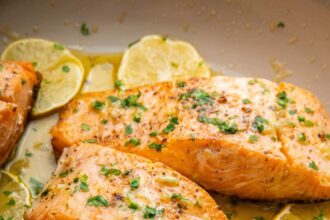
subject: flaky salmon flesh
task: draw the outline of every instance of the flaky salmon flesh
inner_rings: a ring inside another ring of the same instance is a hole
[[[5,162],[12,151],[16,143],[23,132],[26,119],[29,111],[31,107],[31,103],[33,95],[33,88],[37,85],[38,81],[36,73],[34,72],[32,64],[20,62],[4,62],[0,61],[0,167]]]
[[[74,219],[86,220],[107,219],[126,220],[149,219],[218,220],[223,220],[227,219],[215,202],[201,187],[172,169],[160,163],[154,163],[147,159],[137,155],[120,152],[116,150],[91,144],[81,144],[65,150],[51,179],[33,206],[25,215],[25,220],[53,220],[58,219],[65,220]]]
[[[260,200],[321,200],[330,198],[330,121],[328,115],[317,98],[308,91],[287,83],[278,84],[264,79],[240,78],[220,76],[209,79],[195,78],[173,82],[163,82],[122,91],[112,91],[84,94],[71,101],[60,114],[59,122],[52,130],[54,149],[60,153],[64,148],[81,142],[96,143],[125,152],[131,152],[168,165],[208,189],[228,195],[235,195],[241,198]]]

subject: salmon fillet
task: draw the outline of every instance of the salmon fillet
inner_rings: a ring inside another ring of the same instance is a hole
[[[0,166],[4,163],[14,148],[15,143],[17,142],[23,131],[25,123],[31,104],[34,86],[36,86],[38,82],[36,74],[33,70],[32,65],[28,63],[12,62],[0,62]]]
[[[124,153],[110,148],[87,144],[79,144],[81,145],[65,149],[59,161],[58,166],[49,182],[31,209],[25,215],[25,220],[60,219],[79,219],[83,220],[106,219],[126,220],[135,219],[183,219],[224,220],[228,218],[219,210],[214,200],[199,186],[177,172],[160,163],[153,163],[149,160],[133,154]]]
[[[82,142],[96,143],[112,147],[121,151],[134,153],[156,161],[162,162],[209,189],[228,195],[235,195],[241,198],[264,200],[317,200],[330,198],[330,164],[329,160],[330,134],[329,116],[324,110],[317,98],[307,91],[289,84],[283,83],[279,85],[265,79],[239,78],[219,76],[210,79],[194,78],[183,81],[171,82],[164,82],[123,91],[113,91],[85,94],[71,101],[60,114],[59,122],[52,130],[54,149],[60,153],[65,147]],[[314,122],[313,126],[307,126],[295,116],[290,115],[292,110]],[[297,126],[288,127],[282,123],[291,119]],[[302,144],[299,138],[303,131],[308,141]],[[313,109],[313,114],[304,112],[307,106]]]

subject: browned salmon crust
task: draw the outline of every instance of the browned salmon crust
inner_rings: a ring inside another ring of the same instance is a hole
[[[286,83],[277,84],[267,80],[259,79],[226,77],[220,76],[209,79],[194,78],[173,83],[164,82],[123,91],[113,91],[85,94],[71,101],[60,115],[60,120],[52,130],[54,148],[60,153],[65,147],[82,142],[98,143],[126,152],[130,152],[144,156],[154,161],[162,162],[209,189],[229,195],[235,195],[242,198],[268,200],[317,200],[330,198],[330,132],[329,117],[316,97],[307,91]]]
[[[96,145],[82,144],[75,147],[67,148],[58,162],[58,166],[51,179],[46,186],[45,190],[33,205],[32,209],[25,214],[25,219],[29,220],[62,219],[86,219],[90,220],[101,219],[131,220],[136,219],[180,219],[223,220],[227,219],[219,209],[214,200],[199,186],[179,173],[160,163],[153,163],[149,160],[133,154],[124,153],[110,148],[106,148]]]
[[[30,63],[12,62],[0,62],[0,167],[5,162],[13,149],[16,142],[17,142],[23,131],[28,112],[31,107],[31,104],[34,86],[38,83],[37,77]]]

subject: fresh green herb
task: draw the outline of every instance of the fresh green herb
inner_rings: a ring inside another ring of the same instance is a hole
[[[131,145],[136,146],[140,145],[141,144],[139,139],[135,138],[133,138],[129,139],[129,140],[125,142],[125,146]]]
[[[128,176],[131,172],[132,174],[132,169],[128,169],[130,170],[125,170],[123,174],[122,175],[124,176]]]
[[[88,198],[87,203],[88,206],[103,207],[108,207],[110,205],[108,201],[102,196],[100,195],[96,195],[98,196],[90,197]]]
[[[66,73],[70,72],[70,70],[69,66],[65,65],[63,66],[62,67],[62,72]]]
[[[59,174],[60,179],[61,178],[69,176],[68,175],[71,171],[72,170],[66,170],[62,172]]]
[[[307,107],[306,106],[305,111],[306,113],[313,114],[314,112],[311,108]]]
[[[297,118],[299,122],[304,122],[305,121],[305,117],[301,116],[298,116]]]
[[[277,27],[280,28],[284,28],[285,27],[285,23],[283,21],[279,21],[281,22],[278,22]]]
[[[103,165],[101,168],[101,174],[105,176],[109,176],[112,175],[117,176],[121,175],[121,171],[117,169],[113,168],[109,168],[109,169],[107,168]]]
[[[36,196],[41,192],[42,192],[44,185],[40,182],[32,177],[30,177],[30,181],[29,179],[31,190],[33,195]]]
[[[269,121],[265,119],[260,116],[256,116],[254,121],[252,125],[254,129],[255,128],[259,133],[262,133],[267,125],[269,124]]]
[[[286,92],[284,91],[283,91],[277,94],[277,104],[283,109],[285,109],[290,101],[288,97]]]
[[[89,192],[89,186],[87,182],[83,181],[81,181],[79,187],[81,190],[81,191],[85,192]]]
[[[82,142],[86,143],[97,143],[97,140],[95,139],[87,139]]]
[[[5,204],[8,206],[14,206],[16,203],[17,202],[13,199],[11,199]]]
[[[163,129],[163,133],[167,134],[171,132],[175,129],[175,124],[171,123],[170,123]]]
[[[243,104],[251,104],[251,101],[250,100],[246,98],[247,99],[244,99],[242,100]]]
[[[64,46],[58,43],[54,43],[54,49],[59,50],[61,51],[65,49]]]
[[[80,126],[83,131],[90,131],[90,126],[88,124],[82,123],[81,126]]]
[[[158,135],[158,132],[154,131],[149,134],[151,137],[154,137]]]
[[[34,155],[30,152],[26,152],[25,155],[27,157],[32,157]]]
[[[171,123],[178,125],[178,117],[172,117],[170,120]]]
[[[176,86],[180,88],[184,88],[186,84],[184,81],[180,81],[176,83]]]
[[[5,191],[2,193],[6,196],[9,196],[13,193],[10,191]]]
[[[309,166],[310,168],[315,170],[318,171],[319,169],[317,165],[314,161],[311,161],[309,164]]]
[[[140,123],[141,119],[141,114],[137,113],[135,113],[133,117],[133,119],[136,123]]]
[[[173,62],[171,62],[171,66],[174,68],[178,68],[178,64]]]
[[[92,101],[92,106],[95,110],[99,110],[99,111],[103,109],[105,105],[105,103],[97,100],[93,102]]]
[[[82,23],[80,28],[80,32],[85,36],[86,36],[90,35],[90,31],[86,23]]]
[[[255,217],[251,220],[264,220],[266,219],[262,216],[258,216],[256,217]]]
[[[125,135],[129,135],[133,133],[133,129],[131,125],[130,124],[126,126],[125,129]]]
[[[138,102],[138,100],[141,95],[140,91],[137,95],[131,95],[126,98],[122,100],[121,101],[121,106],[124,108],[133,107],[137,107],[143,110],[144,111],[148,109],[142,105],[142,104]]]
[[[122,86],[123,86],[123,82],[122,81],[117,79],[116,81],[115,79],[115,88],[119,90],[121,90]]]
[[[187,204],[189,201],[189,200],[183,197],[182,194],[178,193],[180,194],[173,193],[171,196],[171,200],[174,201],[181,201]]]
[[[135,190],[139,188],[139,183],[140,185],[139,180],[140,179],[132,179],[130,182],[130,184],[131,190]]]
[[[297,112],[297,110],[290,110],[288,111],[290,115],[295,115]]]
[[[180,94],[179,99],[179,100],[186,99],[186,100],[190,98],[194,100],[195,101],[197,105],[202,106],[206,104],[212,104],[213,102],[213,97],[208,93],[200,89],[195,89],[186,93]]]
[[[119,100],[119,98],[115,96],[109,96],[108,99],[113,103]]]
[[[305,144],[307,139],[305,133],[299,133],[297,137],[299,142],[302,144]]]
[[[321,208],[319,215],[315,216],[314,216],[313,220],[325,220],[325,217],[322,209]]]
[[[128,208],[135,210],[139,209],[139,207],[137,203],[130,201]]]
[[[154,149],[159,152],[162,150],[163,146],[163,144],[152,143],[148,145],[149,148]]]
[[[296,124],[290,121],[288,121],[287,124],[288,126],[293,128],[296,127]]]
[[[128,44],[128,48],[132,47],[132,46],[140,41],[140,39],[138,39]]]
[[[256,79],[252,79],[248,81],[248,85],[254,85],[259,82],[258,81],[257,79]]]
[[[236,123],[232,123],[230,124],[229,122],[223,121],[217,118],[210,118],[203,116],[199,116],[198,119],[198,121],[202,123],[206,123],[214,125],[218,127],[220,131],[221,132],[227,134],[234,134],[238,132],[237,124]]]
[[[313,127],[314,125],[314,123],[312,121],[306,120],[304,123],[305,126],[308,127]]]
[[[249,140],[250,143],[256,143],[258,140],[259,139],[258,136],[254,135],[250,135]]]
[[[330,139],[330,134],[326,134],[326,137],[329,141]]]
[[[156,215],[156,209],[151,207],[147,205],[144,211],[143,217],[146,219],[153,219]]]
[[[108,120],[104,119],[102,119],[101,121],[101,125],[102,124],[104,125],[108,123]]]
[[[35,68],[38,64],[37,62],[32,62],[32,64]]]

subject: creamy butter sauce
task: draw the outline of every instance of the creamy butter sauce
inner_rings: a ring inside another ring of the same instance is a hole
[[[51,137],[49,133],[50,129],[55,125],[58,119],[58,113],[56,112],[52,114],[38,119],[30,121],[18,145],[16,156],[7,164],[6,169],[14,174],[19,175],[24,182],[30,187],[33,193],[36,184],[45,184],[50,177],[52,172],[56,166],[56,162],[51,144]],[[211,193],[212,196],[217,202],[227,215],[229,219],[236,220],[262,220],[273,219],[283,205],[272,203],[260,203],[247,201],[243,201],[238,199],[234,199],[222,196],[215,193]],[[82,62],[85,68],[87,75],[94,66],[101,64],[111,64],[113,69],[113,73],[117,72],[122,58],[122,53],[104,54],[90,54],[75,50],[71,50]],[[92,81],[85,80],[82,90],[90,89],[92,87],[98,86]],[[102,89],[112,89],[114,85],[111,85],[107,88],[102,87]],[[222,75],[212,70],[212,75]],[[106,76],[105,81],[109,81],[109,76]],[[112,83],[115,79],[114,74],[112,76]],[[98,79],[97,83],[103,81],[103,79]],[[104,74],[100,74],[100,77],[104,76]]]

